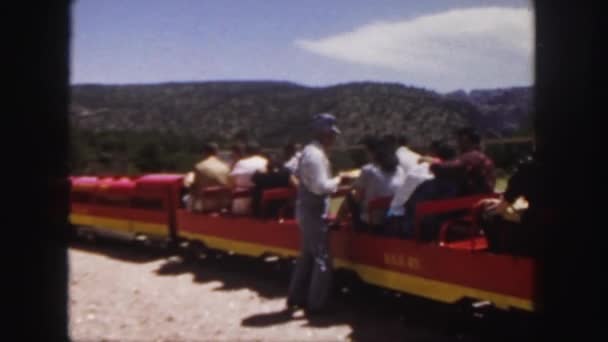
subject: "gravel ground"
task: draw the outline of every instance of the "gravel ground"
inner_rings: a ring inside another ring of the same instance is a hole
[[[366,340],[401,341],[468,341],[487,340],[477,333],[472,334],[468,324],[455,323],[454,316],[444,316],[446,305],[439,305],[413,298],[398,297],[382,290],[361,285],[344,288],[345,280],[339,279],[334,296],[335,314],[315,319],[308,319],[299,312],[292,316],[283,312],[290,267],[285,263],[271,263],[249,258],[212,254],[197,262],[189,261],[163,250],[131,246],[127,244],[101,241],[94,243],[74,243],[70,249],[70,333],[73,341],[323,341]]]

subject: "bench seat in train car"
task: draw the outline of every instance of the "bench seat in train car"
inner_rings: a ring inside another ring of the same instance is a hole
[[[443,220],[439,226],[439,230],[437,234],[437,241],[440,246],[453,249],[476,251],[486,250],[488,245],[480,226],[476,219],[478,216],[476,205],[479,201],[489,198],[497,198],[501,195],[496,193],[494,194],[487,194],[475,195],[464,197],[423,202],[417,205],[415,213],[415,236],[421,237],[423,233],[423,222],[425,218],[432,216],[455,212],[460,214],[456,216]],[[460,226],[460,233],[467,236],[464,238],[449,240],[449,231]]]

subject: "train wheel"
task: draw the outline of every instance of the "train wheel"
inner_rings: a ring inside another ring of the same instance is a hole
[[[191,262],[198,262],[206,256],[206,249],[203,243],[199,241],[193,240],[185,240],[179,245],[182,249],[185,259]]]
[[[177,240],[172,238],[169,238],[169,239],[163,242],[162,244],[162,248],[167,250],[172,253],[178,253],[181,251],[180,246],[180,241]]]
[[[256,264],[258,264],[265,268],[270,269],[274,272],[276,271],[280,271],[281,267],[280,263],[282,259],[278,256],[273,254],[265,253],[258,258],[256,258],[257,262]]]
[[[92,243],[96,242],[97,238],[96,234],[92,231],[88,229],[84,229],[81,228],[77,229],[77,236],[83,240],[88,243]]]
[[[151,246],[152,245],[152,241],[145,235],[141,234],[136,234],[134,238],[134,242],[139,246],[147,248]]]

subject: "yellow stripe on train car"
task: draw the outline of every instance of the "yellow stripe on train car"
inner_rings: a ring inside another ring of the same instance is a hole
[[[334,262],[335,267],[353,270],[365,281],[371,284],[420,296],[447,303],[454,303],[462,298],[467,297],[490,301],[499,308],[506,309],[512,307],[529,311],[534,310],[531,300],[473,288],[412,275],[388,270],[378,267],[354,263],[335,257]],[[208,247],[250,256],[260,256],[266,253],[274,253],[284,256],[298,256],[298,251],[246,242],[187,232],[179,232],[183,236],[204,242]]]

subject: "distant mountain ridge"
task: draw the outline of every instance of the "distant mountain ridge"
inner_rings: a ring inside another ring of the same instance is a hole
[[[309,137],[308,123],[312,114],[328,110],[336,115],[343,133],[340,145],[357,144],[365,134],[406,134],[415,145],[425,146],[434,139],[447,137],[455,128],[471,124],[480,128],[484,134],[491,136],[510,135],[522,128],[532,110],[531,86],[500,89],[461,91],[445,94],[393,83],[356,82],[326,87],[308,87],[286,82],[259,81],[243,82],[181,82],[146,85],[72,85],[71,124],[81,130],[100,131],[148,131],[200,137],[205,140],[214,140],[221,143],[228,142],[237,134],[244,132],[260,141],[264,146],[278,146],[289,140],[303,141]]]
[[[475,123],[489,133],[491,132],[497,135],[506,136],[511,135],[531,125],[531,115],[534,111],[533,94],[532,87],[510,87],[512,88],[490,89],[483,89],[473,90],[469,92],[459,91],[446,94],[446,97],[461,101],[465,101],[476,107],[480,114],[480,116],[474,119]]]

